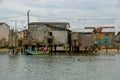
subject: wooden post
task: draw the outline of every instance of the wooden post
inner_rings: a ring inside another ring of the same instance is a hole
[[[117,46],[117,50],[119,53],[119,46]]]
[[[74,53],[76,53],[76,46],[74,46]]]
[[[69,45],[69,56],[71,53],[71,45]]]
[[[64,48],[66,53],[68,53],[68,44],[64,44]]]
[[[52,55],[53,50],[52,52],[52,45],[50,45],[50,50],[51,48],[50,52]]]
[[[108,53],[108,46],[106,44],[106,53]]]
[[[15,52],[14,51],[14,47],[13,50],[13,55]]]
[[[77,46],[77,53],[79,53],[79,46]]]
[[[22,46],[21,49],[21,53],[24,54],[24,51]]]
[[[74,46],[72,46],[72,53],[74,53]]]
[[[66,45],[65,52],[68,53],[68,50]]]
[[[39,50],[39,44],[37,47],[37,50]]]
[[[85,47],[85,52],[87,52],[87,47]]]
[[[57,45],[55,43],[54,47],[54,51],[56,55],[56,49]]]

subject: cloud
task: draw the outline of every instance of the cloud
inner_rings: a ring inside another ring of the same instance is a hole
[[[31,19],[31,21],[70,21],[71,25],[74,26],[78,26],[79,23],[79,26],[94,25],[99,25],[112,24],[115,22],[112,20],[110,21],[106,20],[108,21],[101,20],[97,21],[93,20],[77,20],[78,19],[100,19],[117,18],[117,14],[118,16],[120,13],[120,0],[73,0],[75,1],[71,0],[12,0],[14,1],[8,0],[0,0],[0,10],[1,16],[5,16],[22,15],[27,15],[27,11],[30,10],[30,15],[34,15],[35,16],[30,17]],[[70,18],[68,19],[50,18],[49,18],[50,16],[61,17]],[[48,16],[48,19],[47,17],[36,17],[35,15],[42,16]],[[18,19],[20,20],[20,23],[22,23],[22,19]],[[76,20],[75,19],[69,19],[72,18],[76,18]],[[23,19],[24,22],[27,19]]]
[[[1,4],[3,0],[0,0],[0,2]]]
[[[111,0],[96,0],[98,1],[94,0],[74,0],[74,2],[73,4],[73,0],[34,0],[32,1],[26,0],[21,2],[23,2],[23,4],[30,6],[38,7],[42,7],[46,8],[44,7],[51,8],[56,8],[54,7],[59,8],[80,8],[78,9],[85,8],[91,8],[91,7],[95,8],[96,6],[96,8],[100,6],[101,7],[107,6],[111,7],[109,6],[114,6],[119,4],[119,0],[113,0],[115,1]]]

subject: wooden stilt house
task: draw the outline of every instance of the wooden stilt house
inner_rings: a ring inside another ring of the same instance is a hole
[[[119,48],[118,49],[119,52],[120,44],[120,32],[118,32],[115,36],[114,48],[115,47]]]
[[[96,42],[97,42],[99,46],[107,46],[105,45],[112,46],[114,44],[115,32],[115,27],[113,26],[104,26],[106,27],[102,26],[104,27],[97,27],[96,30],[97,31],[96,34]]]
[[[77,30],[72,30],[71,39],[72,43],[71,41],[73,49],[75,49],[75,50],[72,51],[76,51],[75,46],[76,48],[77,46],[77,50],[88,50],[95,45],[95,38],[94,34],[95,36],[94,29],[75,29]]]
[[[31,35],[30,39],[31,38],[37,40],[37,45],[35,46],[43,46],[41,45],[46,46],[52,45],[52,46],[56,45],[58,46],[62,46],[67,44],[68,46],[69,42],[69,37],[68,39],[69,35],[69,31],[70,25],[68,22],[33,22],[29,24],[29,31]]]
[[[8,24],[4,23],[0,23],[0,48],[8,47],[9,46],[10,38],[10,26]]]

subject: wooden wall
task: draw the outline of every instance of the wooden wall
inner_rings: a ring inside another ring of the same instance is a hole
[[[32,37],[30,38],[37,39],[39,43],[44,44],[48,43],[47,42],[47,38],[49,37],[49,33],[51,32],[53,37],[52,36],[53,40],[53,44],[57,44],[58,45],[63,44],[67,44],[68,42],[68,32],[69,31],[65,30],[54,29],[46,27],[43,27],[39,28],[34,28],[30,30]]]

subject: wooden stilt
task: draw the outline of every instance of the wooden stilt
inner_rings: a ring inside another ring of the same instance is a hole
[[[56,55],[56,49],[57,45],[54,45],[54,52]]]
[[[72,46],[72,53],[74,53],[74,46]]]
[[[79,46],[77,46],[77,53],[79,53]]]
[[[119,46],[117,46],[117,50],[119,53]]]
[[[53,50],[52,52],[53,48],[52,50],[52,45],[50,45],[51,50],[50,51],[52,55]]]
[[[37,47],[37,50],[39,50],[39,44]]]
[[[74,53],[76,53],[76,46],[74,46]]]
[[[85,52],[87,52],[87,47],[85,47]]]
[[[108,46],[106,44],[106,53],[108,53]]]
[[[69,54],[71,54],[71,44],[69,47]]]
[[[21,54],[24,54],[24,47],[22,47],[21,50]]]
[[[13,55],[14,53],[14,47],[13,49]]]

